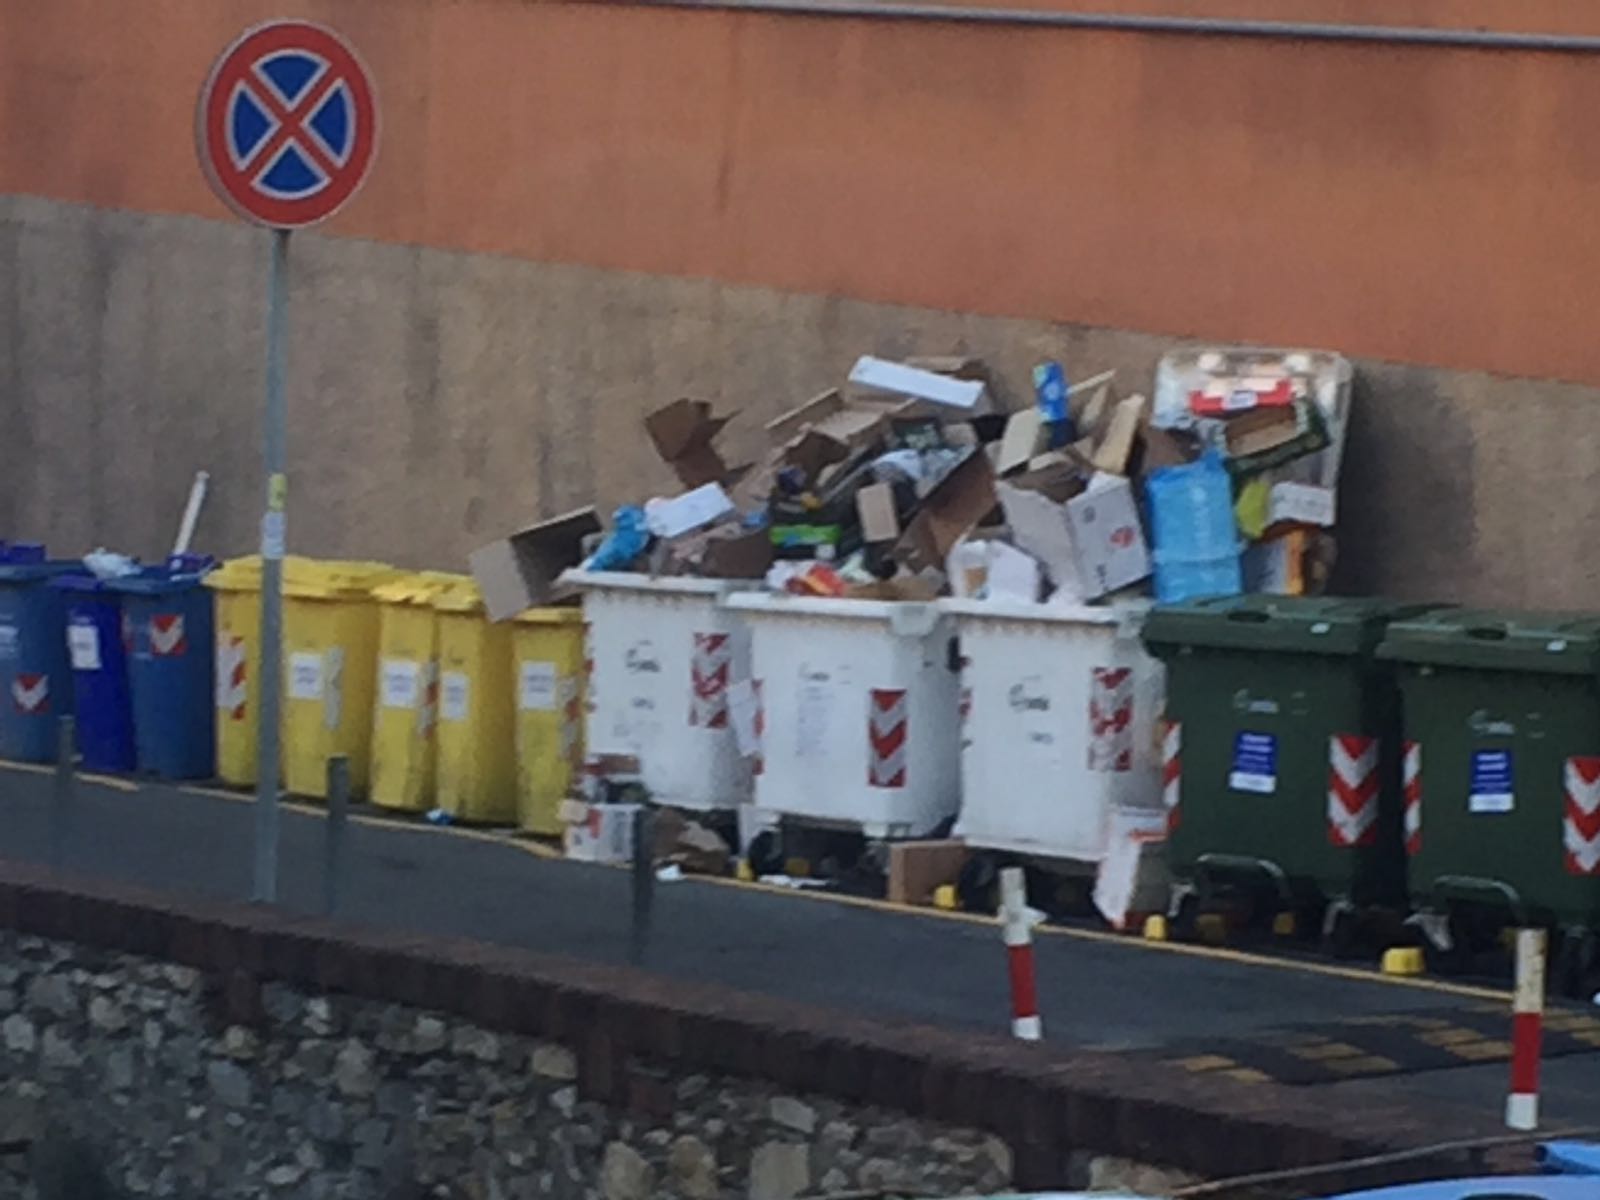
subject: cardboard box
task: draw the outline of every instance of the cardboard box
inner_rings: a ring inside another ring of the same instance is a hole
[[[955,883],[970,853],[964,844],[958,841],[915,841],[893,843],[890,847],[887,886],[887,898],[890,904],[927,906],[936,887]]]
[[[894,542],[902,533],[898,518],[892,484],[876,483],[859,488],[856,497],[856,507],[864,541],[869,544]]]
[[[1048,429],[1037,407],[1013,413],[1007,421],[994,458],[995,472],[1002,478],[1027,467],[1032,459],[1048,450]]]
[[[914,570],[929,568],[942,569],[952,548],[994,511],[998,503],[993,469],[986,454],[974,450],[928,493],[895,549],[895,558]]]
[[[1293,407],[1268,406],[1252,409],[1229,418],[1225,426],[1225,439],[1230,457],[1240,459],[1258,455],[1289,444],[1302,434],[1303,426],[1300,416]]]
[[[851,370],[848,381],[856,386],[908,397],[963,410],[975,410],[986,391],[984,382],[957,378],[869,356],[862,356]]]
[[[1095,477],[1086,491],[1066,503],[1067,522],[1071,530],[1080,581],[1088,598],[1092,599],[1119,590],[1148,577],[1151,573],[1151,564],[1132,487],[1127,479],[1105,475]]]
[[[1129,461],[1146,409],[1146,398],[1141,395],[1132,395],[1117,402],[1110,414],[1091,460],[1097,470],[1123,475],[1127,474]]]
[[[730,521],[707,529],[699,530],[665,542],[659,542],[652,552],[651,573],[666,576],[695,575],[705,577],[756,581],[763,579],[773,560],[773,546],[767,529],[748,530],[738,521]]]
[[[1268,505],[1268,526],[1284,523],[1303,524],[1331,528],[1336,522],[1336,494],[1333,489],[1298,482],[1282,481],[1272,485]]]
[[[469,556],[469,568],[483,595],[486,611],[492,621],[506,620],[531,607],[546,605],[571,596],[571,592],[557,586],[561,572],[582,562],[584,539],[602,529],[594,507],[588,507],[542,522],[480,547]]]
[[[997,489],[1014,545],[1041,563],[1050,583],[1067,598],[1085,599],[1079,576],[1075,547],[1064,504],[1045,493],[1002,481]]]
[[[853,453],[872,445],[886,432],[889,420],[897,413],[906,411],[912,406],[904,401],[884,402],[848,401],[838,389],[831,389],[768,423],[765,427],[771,445],[784,448],[811,429],[845,445]]]
[[[734,414],[713,416],[709,402],[679,399],[652,412],[645,419],[645,427],[662,459],[672,468],[684,487],[694,489],[708,483],[721,482],[729,472],[726,464],[713,445],[713,440]]]
[[[587,805],[584,820],[567,825],[564,836],[564,856],[575,861],[614,864],[632,863],[635,842],[635,819],[642,806],[636,804],[591,803]]]
[[[1039,601],[1044,569],[1039,561],[1016,547],[997,540],[963,541],[953,549],[947,562],[947,573],[951,595],[958,598],[983,598],[1032,603]]]

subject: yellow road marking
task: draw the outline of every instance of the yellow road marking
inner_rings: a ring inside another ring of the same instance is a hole
[[[1400,1069],[1399,1064],[1388,1058],[1376,1055],[1365,1055],[1354,1058],[1341,1058],[1325,1061],[1320,1065],[1337,1074],[1350,1076],[1361,1075],[1397,1073]]]
[[[1225,1076],[1238,1082],[1252,1084],[1269,1083],[1273,1081],[1270,1076],[1263,1072],[1253,1068],[1247,1068],[1241,1067],[1224,1072]]]
[[[1239,1064],[1232,1059],[1219,1055],[1208,1054],[1170,1060],[1172,1064],[1194,1073],[1199,1073],[1226,1068],[1238,1068]]]
[[[1167,953],[1263,968],[1479,1000],[1509,1002],[1511,991],[1432,978],[1384,975],[1374,970],[1263,954],[1239,949],[1169,941],[1152,941],[1115,932],[1044,924],[1035,929],[1036,935],[1116,945],[1132,952]],[[960,922],[992,929],[998,924],[993,916],[894,904],[882,899],[838,894],[815,889],[795,889],[725,877],[687,875],[684,882],[754,890],[935,921]],[[408,830],[487,839],[520,849],[538,859],[558,859],[561,855],[547,847],[498,834],[455,826],[435,826],[361,815],[352,819],[364,824],[397,826]],[[180,792],[247,803],[252,797],[211,787],[184,785]],[[52,767],[0,762],[0,767],[50,773]],[[326,812],[320,807],[293,805],[292,810],[314,815]]]
[[[1322,1063],[1331,1067],[1337,1065],[1331,1060],[1355,1058],[1362,1056],[1365,1052],[1358,1047],[1343,1042],[1329,1041],[1318,1045],[1306,1046],[1289,1049],[1290,1053],[1299,1058]]]

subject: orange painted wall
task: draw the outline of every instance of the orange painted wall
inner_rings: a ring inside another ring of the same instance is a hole
[[[211,59],[244,25],[272,14],[307,15],[345,31],[379,75],[387,126],[371,186],[332,227],[348,235],[957,309],[1207,336],[1327,344],[1354,354],[1600,383],[1600,220],[1600,57],[1134,35],[492,0],[2,0],[0,25],[0,190],[122,208],[222,216],[193,163],[191,103]],[[1211,0],[1055,0],[1054,7],[1435,23],[1600,33],[1600,6],[1551,0]]]

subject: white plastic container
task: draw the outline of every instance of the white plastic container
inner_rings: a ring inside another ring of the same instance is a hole
[[[962,656],[962,809],[955,833],[973,847],[1097,865],[1107,855],[1116,809],[1160,811],[1161,767],[1156,735],[1164,698],[1164,667],[1144,652],[1137,635],[1148,602],[1099,607],[951,599],[940,604],[956,621]]]
[[[953,623],[933,604],[794,597],[740,592],[725,603],[745,620],[751,636],[753,671],[759,698],[759,763],[752,816],[759,822],[795,822],[833,828],[858,829],[871,839],[921,837],[955,816],[959,803],[959,681],[951,663]]]
[[[731,682],[749,675],[749,638],[737,615],[719,606],[722,596],[749,582],[573,570],[562,579],[582,589],[589,674],[587,689],[586,745],[589,755],[625,755],[637,758],[643,783],[656,804],[700,812],[732,809],[749,799],[751,765],[740,755],[729,719],[727,689]]]

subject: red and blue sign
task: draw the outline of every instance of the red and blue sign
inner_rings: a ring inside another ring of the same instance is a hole
[[[370,77],[351,45],[321,25],[301,21],[276,21],[253,28],[230,47],[216,63],[201,92],[197,116],[197,141],[202,166],[217,195],[240,217],[271,228],[290,230],[320,222],[335,213],[360,188],[374,160],[378,133],[377,97]]]

